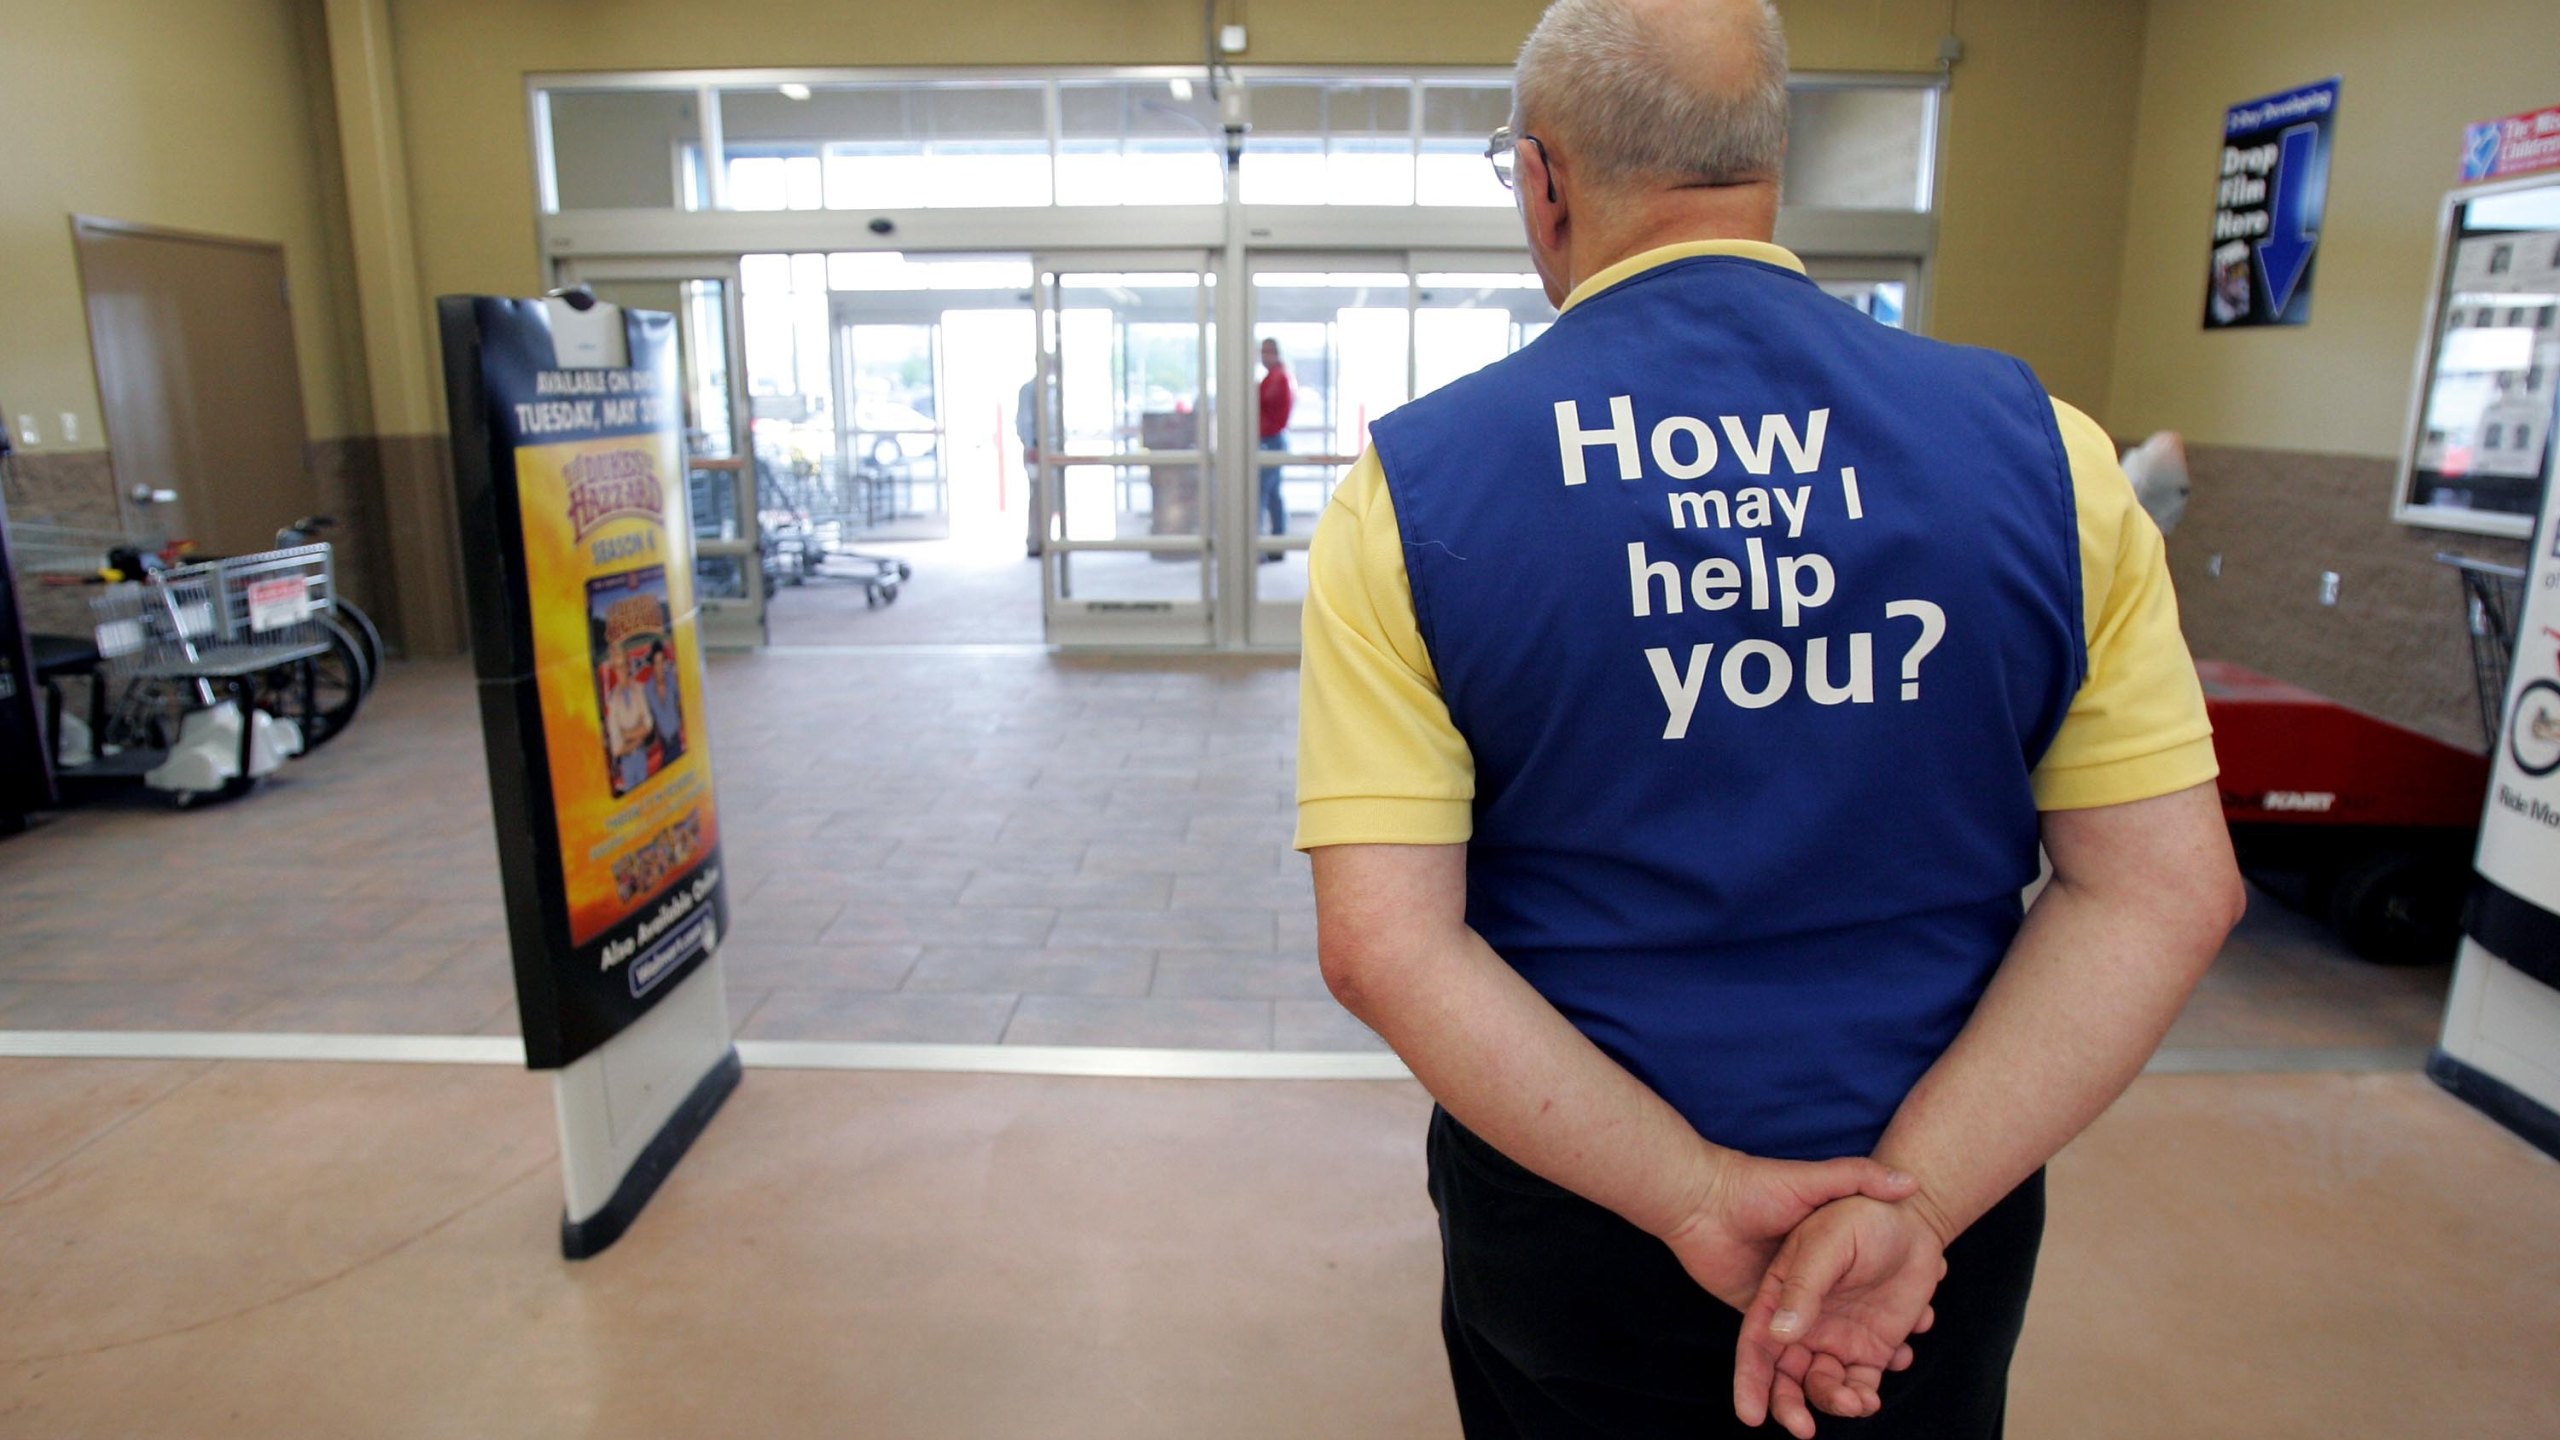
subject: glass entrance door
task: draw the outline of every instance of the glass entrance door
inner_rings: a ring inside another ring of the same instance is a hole
[[[1307,581],[1307,549],[1318,516],[1343,476],[1369,446],[1371,424],[1398,406],[1506,356],[1542,332],[1555,316],[1524,256],[1508,253],[1359,252],[1346,254],[1268,253],[1248,257],[1255,449],[1235,503],[1250,514],[1249,568],[1236,585],[1247,593],[1241,639],[1250,646],[1294,647]]]
[[[1209,540],[1217,510],[1214,413],[1215,271],[1207,251],[1044,257],[1038,264],[1039,399],[1033,418],[1045,627],[1050,643],[1069,645],[1205,645],[1211,642],[1217,593]]]
[[[585,283],[601,300],[620,305],[669,312],[676,316],[683,395],[683,433],[703,643],[714,648],[749,648],[766,641],[766,577],[759,529],[758,480],[744,434],[745,414],[737,264],[730,260],[589,261],[563,265],[563,283]]]

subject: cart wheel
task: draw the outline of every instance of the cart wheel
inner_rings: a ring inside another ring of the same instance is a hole
[[[306,753],[332,740],[348,726],[371,686],[372,674],[364,659],[362,641],[352,627],[341,624],[338,617],[323,617],[320,623],[327,634],[330,649],[313,660],[315,682],[309,714],[304,712],[301,683],[288,667],[264,678],[260,707],[300,722]]]
[[[912,578],[912,568],[908,562],[898,561],[895,566],[898,580],[903,581]]]
[[[261,777],[247,776],[235,776],[223,782],[218,788],[208,791],[179,790],[170,792],[170,802],[173,808],[182,811],[199,809],[245,797],[257,788]]]
[[[2340,871],[2327,890],[2328,922],[2358,956],[2375,964],[2423,967],[2452,959],[2461,935],[2460,915],[2468,880],[2466,867],[2444,858],[2403,850],[2390,850],[2359,858]]]
[[[341,599],[336,602],[336,616],[356,638],[366,661],[365,689],[369,693],[372,687],[382,676],[386,659],[383,639],[377,626],[364,611],[350,602]]]
[[[881,603],[885,605],[894,604],[898,598],[899,592],[898,583],[892,582],[879,586],[882,597]]]

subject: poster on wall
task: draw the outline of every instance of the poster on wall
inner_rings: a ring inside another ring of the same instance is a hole
[[[555,1069],[588,1054],[639,1017],[712,953],[727,926],[719,825],[705,734],[702,656],[684,475],[673,316],[623,310],[629,365],[563,363],[543,301],[449,296],[440,302],[471,595],[474,642],[522,1024],[530,1064]]]
[[[2403,520],[2485,533],[2526,534],[2541,498],[2555,424],[2560,424],[2560,178],[2455,191],[2447,198],[2435,299],[2418,381],[2397,514]]]
[[[2204,316],[2206,330],[2306,324],[2310,319],[2314,263],[2323,221],[2340,79],[2333,78],[2229,107],[2219,161]]]
[[[2560,105],[2467,126],[2462,151],[2461,181],[2466,185],[2560,169]]]

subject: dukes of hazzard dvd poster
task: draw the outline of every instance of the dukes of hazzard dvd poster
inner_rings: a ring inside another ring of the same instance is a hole
[[[726,923],[717,813],[706,736],[703,677],[672,316],[620,311],[631,356],[628,366],[562,365],[543,301],[451,296],[443,304],[449,396],[455,403],[457,480],[471,549],[474,640],[528,1056],[540,1067],[567,1064],[628,1025],[712,951]]]

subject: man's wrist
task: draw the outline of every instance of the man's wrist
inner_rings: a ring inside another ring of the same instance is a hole
[[[1913,1194],[1899,1203],[1921,1221],[1935,1236],[1941,1250],[1951,1245],[1961,1229],[1942,1200],[1931,1192],[1926,1181],[1922,1180]]]
[[[1694,1145],[1683,1147],[1677,1180],[1665,1190],[1669,1202],[1661,1213],[1626,1217],[1655,1238],[1672,1243],[1715,1219],[1723,1209],[1736,1153],[1699,1137]]]

